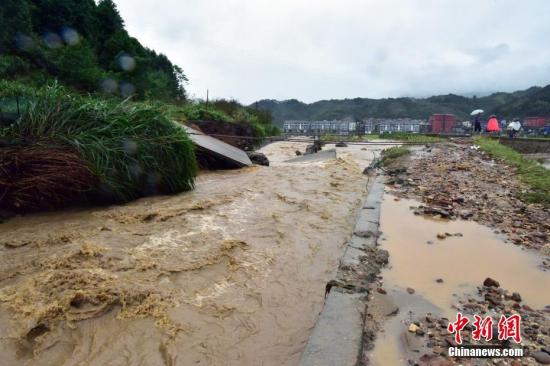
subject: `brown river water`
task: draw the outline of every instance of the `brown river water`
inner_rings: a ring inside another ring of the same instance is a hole
[[[355,146],[339,149],[336,160],[308,163],[284,163],[298,149],[305,151],[305,143],[278,142],[261,149],[271,160],[272,166],[201,174],[194,191],[172,196],[145,198],[126,205],[31,215],[15,218],[0,226],[0,361],[5,365],[296,365],[323,304],[326,282],[333,277],[345,244],[352,231],[357,210],[365,194],[366,178],[361,172],[373,157],[373,149]]]
[[[378,333],[373,352],[368,356],[374,366],[393,366],[406,365],[407,361],[403,341],[403,333],[407,331],[407,327],[416,317],[424,315],[429,312],[442,315],[450,319],[456,318],[456,312],[452,306],[457,304],[458,296],[465,294],[474,294],[477,286],[481,286],[485,278],[490,277],[499,281],[501,286],[511,292],[520,292],[524,302],[534,308],[541,309],[550,304],[550,293],[545,289],[550,282],[550,272],[539,269],[542,257],[505,242],[489,228],[471,221],[455,220],[457,221],[436,220],[414,215],[410,207],[421,205],[417,201],[402,199],[397,201],[391,194],[386,194],[382,206],[381,215],[382,247],[390,252],[389,267],[382,271],[385,289],[399,308],[398,314],[388,319],[384,324],[382,332]],[[448,237],[442,240],[436,238],[437,234],[445,232],[463,235]],[[406,292],[407,287],[413,288],[415,292],[412,296]],[[442,284],[435,281],[439,278],[443,279]]]

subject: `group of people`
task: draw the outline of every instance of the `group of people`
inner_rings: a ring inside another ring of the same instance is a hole
[[[500,134],[501,130],[500,124],[495,115],[491,115],[487,123],[486,131],[490,134]],[[515,118],[506,127],[508,134],[509,138],[514,138],[518,135],[521,128],[521,124],[519,119]],[[474,120],[474,133],[481,133],[481,121],[478,114]]]

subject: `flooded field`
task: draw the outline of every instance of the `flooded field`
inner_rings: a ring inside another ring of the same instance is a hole
[[[373,365],[404,365],[407,361],[407,326],[419,316],[429,313],[440,315],[453,320],[456,316],[456,304],[460,295],[473,292],[488,277],[497,279],[503,288],[521,293],[524,302],[540,310],[550,304],[550,293],[544,290],[544,284],[550,283],[550,272],[540,269],[541,258],[534,253],[506,243],[489,228],[470,221],[448,221],[431,219],[414,215],[410,207],[419,205],[417,201],[396,198],[386,193],[382,206],[381,216],[382,248],[388,250],[390,255],[389,268],[382,271],[384,286],[392,300],[399,309],[397,315],[389,317],[376,339],[374,349],[369,356]],[[449,233],[443,240],[436,237],[438,233]]]
[[[298,149],[304,151],[306,144],[281,142],[263,148],[273,166],[201,174],[194,191],[174,196],[145,198],[126,205],[17,217],[0,226],[0,322],[2,329],[0,356],[3,365],[295,365],[323,304],[325,285],[337,269],[339,258],[353,227],[356,211],[365,193],[366,178],[361,173],[373,157],[372,149],[356,146],[338,149],[338,159],[311,163],[284,163]]]

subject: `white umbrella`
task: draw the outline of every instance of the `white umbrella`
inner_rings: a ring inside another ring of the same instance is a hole
[[[478,115],[483,113],[485,112],[481,109],[477,109],[473,111],[472,111],[470,115],[473,116]]]

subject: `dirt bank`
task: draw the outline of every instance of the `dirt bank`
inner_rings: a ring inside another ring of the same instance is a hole
[[[243,123],[232,123],[219,121],[201,120],[193,120],[188,122],[192,126],[196,127],[206,134],[215,136],[219,139],[229,144],[244,150],[253,150],[256,145],[257,147],[258,141],[246,137],[256,137],[257,134],[253,127],[249,124]],[[228,137],[230,136],[237,136],[235,137]]]
[[[199,176],[196,190],[175,196],[147,198],[122,206],[18,217],[0,226],[0,323],[4,332],[0,344],[0,357],[5,365],[78,365],[160,365],[217,364],[224,365],[287,365],[296,363],[323,304],[325,285],[335,272],[342,249],[351,233],[357,208],[364,194],[366,179],[361,173],[374,154],[356,147],[337,150],[340,158],[330,161],[294,164],[284,163],[298,149],[305,150],[305,144],[283,142],[268,145],[263,150],[272,162],[272,167],[253,167],[237,171],[211,172]]]

